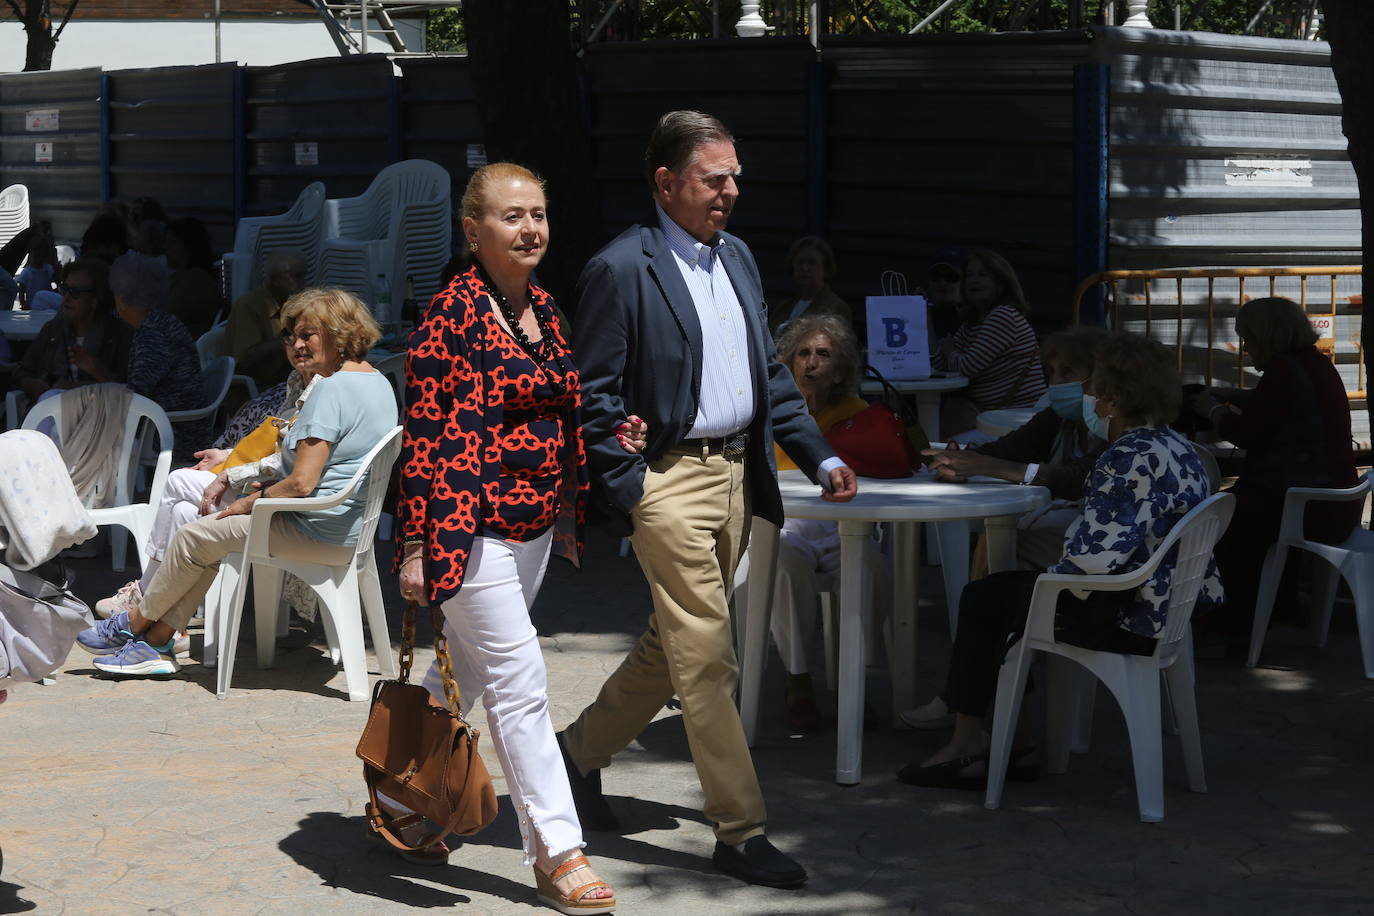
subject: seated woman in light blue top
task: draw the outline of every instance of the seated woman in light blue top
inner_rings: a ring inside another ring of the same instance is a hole
[[[289,299],[282,310],[283,337],[289,337],[293,364],[297,369],[321,363],[339,368],[314,382],[296,419],[279,439],[284,476],[214,515],[206,515],[178,529],[139,602],[78,635],[78,644],[97,655],[95,668],[108,673],[135,676],[170,674],[178,670],[173,649],[173,633],[184,628],[208,590],[225,555],[242,550],[248,534],[252,507],[259,497],[296,498],[334,495],[348,483],[369,453],[398,423],[391,383],[364,360],[381,333],[365,306],[349,292],[311,288]],[[268,544],[273,555],[336,566],[351,559],[362,521],[363,492],[330,510],[275,515]]]

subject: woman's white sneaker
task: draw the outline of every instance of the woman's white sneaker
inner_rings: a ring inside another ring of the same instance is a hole
[[[138,579],[127,583],[123,586],[112,596],[97,601],[93,609],[94,615],[100,619],[107,619],[118,613],[138,609],[141,605],[142,594]]]

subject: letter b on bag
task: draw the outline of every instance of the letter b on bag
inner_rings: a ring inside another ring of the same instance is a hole
[[[901,348],[907,346],[908,338],[906,331],[907,320],[897,317],[889,317],[883,319],[886,346],[890,348]]]
[[[866,300],[867,322],[869,333],[868,362],[888,379],[925,379],[931,375],[926,326],[926,306],[923,296],[868,296]]]

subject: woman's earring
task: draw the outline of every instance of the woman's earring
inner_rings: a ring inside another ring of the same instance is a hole
[[[472,240],[469,244],[470,251],[474,253],[478,251],[479,247],[478,242]]]

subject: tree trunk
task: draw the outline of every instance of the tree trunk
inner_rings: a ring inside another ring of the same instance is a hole
[[[469,67],[476,94],[488,161],[507,160],[527,166],[546,179],[551,234],[549,252],[538,269],[539,281],[571,315],[573,287],[584,264],[607,239],[594,172],[593,146],[582,90],[582,70],[573,50],[568,0],[466,0],[462,7],[468,44]]]
[[[1362,233],[1362,265],[1369,263],[1371,232],[1374,228],[1374,113],[1370,110],[1374,102],[1374,54],[1369,53],[1374,44],[1374,6],[1366,0],[1324,0],[1323,5],[1326,15],[1324,34],[1331,46],[1332,66],[1342,99],[1343,130],[1347,137],[1349,156],[1355,169],[1361,201]],[[1374,313],[1366,308],[1362,319],[1361,338],[1366,369],[1365,390],[1374,388],[1370,380],[1370,368],[1374,363]],[[1374,399],[1368,399],[1367,406],[1374,429]]]
[[[24,71],[47,71],[51,69],[53,53],[55,45],[50,33],[48,24],[48,28],[38,27],[27,28],[26,57]]]

